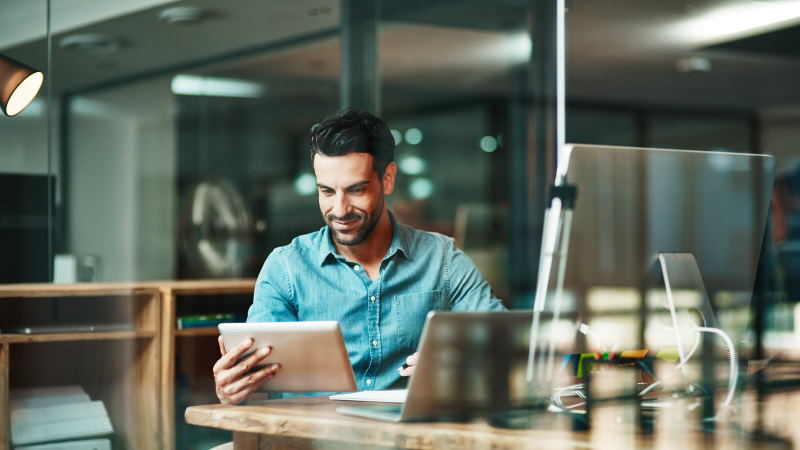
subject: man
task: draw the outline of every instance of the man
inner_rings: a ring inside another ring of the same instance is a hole
[[[427,313],[432,310],[489,311],[505,309],[469,258],[453,246],[453,240],[442,235],[418,230],[398,224],[385,205],[385,197],[394,191],[397,169],[394,159],[394,140],[385,122],[369,113],[346,110],[324,120],[311,128],[311,158],[317,181],[319,206],[326,225],[316,232],[297,237],[288,245],[276,248],[268,257],[256,281],[254,300],[248,314],[248,322],[335,320],[340,324],[359,390],[391,388],[403,383],[401,376],[410,376],[416,361],[415,353]],[[276,374],[280,367],[275,363],[248,375],[250,369],[268,358],[271,348],[261,349],[237,364],[238,359],[253,343],[246,342],[227,352],[220,339],[221,357],[213,368],[218,398],[224,403],[238,403]]]

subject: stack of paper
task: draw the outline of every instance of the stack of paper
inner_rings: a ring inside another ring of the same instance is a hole
[[[111,450],[111,443],[109,439],[87,439],[85,440],[80,440],[40,444],[27,446],[15,447],[15,450]]]
[[[99,447],[92,441],[86,441],[85,438],[107,435],[114,432],[105,407],[101,401],[93,401],[80,386],[59,386],[53,387],[15,390],[11,392],[11,432],[12,442],[15,448],[29,448],[18,446],[79,439],[84,439],[84,443],[74,442],[59,442],[57,448],[104,449],[103,443]],[[40,445],[32,448],[39,449]],[[72,447],[66,447],[67,443]],[[45,449],[54,447],[42,447]]]

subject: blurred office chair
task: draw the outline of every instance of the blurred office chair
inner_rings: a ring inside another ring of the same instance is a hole
[[[509,297],[508,268],[508,250],[503,238],[507,214],[506,208],[493,206],[488,204],[460,204],[456,211],[454,229],[454,235],[455,245],[466,253],[473,261],[498,297],[505,299]]]

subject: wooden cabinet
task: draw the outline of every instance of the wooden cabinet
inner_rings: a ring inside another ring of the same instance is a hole
[[[103,401],[115,430],[113,437],[114,448],[143,449],[160,449],[161,426],[155,414],[161,394],[159,384],[161,362],[161,303],[159,289],[131,284],[103,284],[43,285],[8,285],[0,286],[0,359],[0,449],[10,449],[10,392],[12,388],[76,384],[81,385],[93,399]],[[64,325],[66,320],[77,330],[95,327],[95,331],[59,331],[35,334],[16,333],[18,327]]]
[[[216,327],[176,330],[176,318],[180,310],[191,313],[197,298],[211,298],[226,311],[238,311],[244,315],[255,280],[199,280],[125,283],[116,283],[0,285],[0,450],[10,449],[10,391],[15,388],[76,384],[83,386],[93,399],[104,401],[115,430],[113,444],[115,449],[175,449],[175,384],[176,360],[182,341],[188,349],[195,346],[194,340],[202,341],[207,348],[216,340]],[[213,396],[211,365],[219,356],[215,346],[212,351],[203,351],[195,366],[195,376],[207,383],[204,387]],[[18,328],[69,324],[71,329],[29,334]],[[238,302],[227,303],[226,298],[239,296]]]

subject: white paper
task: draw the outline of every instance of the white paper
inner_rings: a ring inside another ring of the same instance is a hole
[[[351,393],[332,395],[328,398],[332,400],[349,401],[374,402],[397,403],[404,403],[407,396],[407,389],[398,389],[396,390],[384,390],[362,391]]]
[[[75,283],[77,280],[77,260],[75,255],[67,254],[58,254],[54,256],[54,268],[53,272],[54,276],[53,283]]]
[[[66,441],[60,442],[26,446],[21,446],[15,447],[15,450],[111,450],[111,444],[109,439],[92,439],[90,440],[84,440]]]

